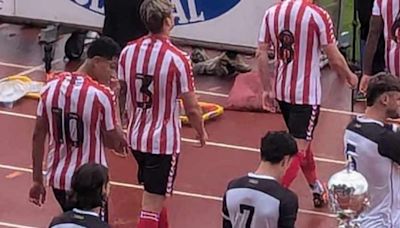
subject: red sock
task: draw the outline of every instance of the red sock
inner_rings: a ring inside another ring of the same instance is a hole
[[[157,227],[162,228],[167,228],[169,227],[168,220],[168,216],[167,209],[164,207],[161,212],[160,214],[159,221],[159,226]]]
[[[137,228],[158,228],[159,219],[159,215],[157,213],[145,211],[142,210],[140,216],[140,217]]]
[[[290,166],[287,169],[283,177],[281,182],[283,186],[283,187],[288,188],[296,177],[300,168],[301,161],[304,155],[302,154],[304,153],[299,151],[292,159]]]
[[[308,183],[308,184],[313,185],[315,184],[317,179],[316,176],[316,166],[313,153],[311,149],[311,146],[309,146],[306,151],[305,153],[305,157],[302,161],[301,164],[301,168],[304,175]]]

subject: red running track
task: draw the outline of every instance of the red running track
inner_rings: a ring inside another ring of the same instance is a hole
[[[183,142],[178,174],[175,188],[177,192],[168,202],[170,223],[172,228],[198,228],[203,227],[214,228],[221,227],[221,197],[229,180],[255,169],[259,159],[257,149],[260,138],[269,130],[286,129],[281,116],[276,114],[254,113],[227,111],[215,121],[208,122],[206,126],[210,135],[210,145],[203,149],[195,148],[192,140],[195,132],[188,128],[183,129]],[[0,227],[46,227],[53,216],[59,214],[60,210],[51,192],[48,192],[46,204],[41,209],[28,202],[28,191],[31,184],[31,140],[34,124],[34,117],[37,100],[23,99],[12,108],[0,108]],[[41,66],[41,51],[37,43],[38,29],[11,25],[0,26],[0,72],[0,78],[22,73],[36,80],[44,80],[44,73]],[[108,154],[112,185],[110,209],[111,224],[115,227],[135,227],[141,200],[141,190],[136,181],[136,164],[131,156],[125,159]],[[343,131],[350,118],[347,114],[340,114],[330,111],[323,111],[315,135],[314,149],[317,157],[318,175],[323,181],[327,181],[330,175],[343,167],[342,143]],[[335,227],[337,221],[327,208],[317,210],[312,207],[311,195],[301,174],[291,187],[299,196],[301,210],[298,215],[297,227],[302,228]],[[221,79],[213,77],[197,77],[196,84],[201,101],[213,102],[224,105],[233,80]],[[333,109],[350,110],[349,89],[340,89],[340,83],[334,75],[323,76],[324,90],[324,106]],[[62,61],[63,39],[58,45],[54,70],[76,69],[77,63],[66,64]],[[253,59],[249,57],[245,60],[252,64]]]

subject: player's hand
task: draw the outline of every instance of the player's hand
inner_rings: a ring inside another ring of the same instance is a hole
[[[118,79],[114,77],[112,77],[110,81],[110,87],[111,89],[114,93],[116,97],[118,97],[120,93],[121,89],[121,87],[120,83]]]
[[[277,106],[275,91],[274,93],[273,89],[270,91],[264,91],[262,95],[262,106],[263,110],[265,110],[269,112],[274,113],[277,111]]]
[[[120,143],[119,141],[119,144],[117,148],[117,150],[113,150],[112,148],[111,152],[112,152],[116,155],[120,157],[126,158],[127,156],[128,158],[128,152],[130,147],[129,146],[125,138],[123,141],[122,139]]]
[[[204,129],[203,128],[203,132],[202,134],[197,136],[198,141],[199,139],[200,146],[199,146],[200,148],[205,146],[207,141],[208,141],[208,134],[206,130]]]
[[[369,75],[363,75],[360,82],[360,88],[359,88],[361,93],[363,93],[365,95],[367,91],[368,87],[368,84],[370,80],[372,77]]]
[[[357,75],[352,73],[348,78],[347,76],[347,82],[350,88],[352,89],[356,89],[358,84],[358,77]]]
[[[40,206],[44,204],[46,197],[46,190],[43,184],[44,183],[35,182],[34,183],[29,192],[29,201],[38,206]]]
[[[116,155],[116,156],[124,158],[128,157],[128,152],[129,148],[125,147],[122,149],[117,151],[117,150],[110,149],[112,150],[110,151]]]

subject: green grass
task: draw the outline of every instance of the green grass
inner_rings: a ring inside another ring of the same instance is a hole
[[[342,0],[343,8],[341,18],[341,24],[340,28],[337,28],[337,24],[338,10],[339,0],[315,0],[315,4],[316,3],[326,9],[330,14],[335,25],[335,29],[339,29],[339,34],[343,32],[348,31],[351,35],[351,39],[352,41],[353,33],[353,24],[352,26],[353,18],[353,6],[354,0]],[[357,30],[356,52],[356,60],[359,60],[359,30]],[[349,54],[351,58],[352,48],[354,47],[350,47]]]

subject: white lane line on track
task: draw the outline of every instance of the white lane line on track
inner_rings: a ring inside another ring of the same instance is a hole
[[[350,116],[359,115],[363,113],[359,113],[353,112],[340,110],[325,108],[321,107],[321,111],[333,113],[347,115],[352,115]],[[228,98],[230,96],[227,94],[220,93],[205,91],[201,90],[197,90],[196,93],[204,95],[206,95],[218,97]]]
[[[207,145],[210,146],[218,147],[226,149],[233,149],[237,150],[255,152],[259,152],[259,150],[260,149],[243,146],[234,145],[216,142],[209,141],[208,143],[207,141]],[[0,110],[0,114],[11,116],[24,118],[31,119],[36,119],[36,116],[6,111],[4,111]],[[316,161],[324,162],[343,165],[345,164],[345,161],[326,158],[314,157]],[[197,144],[198,142],[199,141],[193,139],[187,138],[181,138],[182,142]]]
[[[177,195],[189,197],[200,199],[222,202],[222,197],[195,193],[186,192],[182,191],[174,190],[174,195]],[[139,189],[143,189],[143,187],[139,185],[121,182],[113,181],[111,181],[110,184],[115,186],[128,188]],[[31,169],[15,166],[10,165],[0,164],[0,168],[14,171],[18,171],[32,173]],[[323,216],[333,218],[335,218],[335,215],[333,214],[303,209],[299,209],[300,214],[301,213],[315,215]]]
[[[241,150],[246,151],[255,152],[259,152],[259,149],[255,148],[234,145],[222,143],[214,142],[207,142],[207,145],[212,146],[224,148],[229,149]],[[346,164],[345,161],[317,157],[316,156],[314,157],[316,161],[331,163],[343,165]],[[180,139],[184,142],[198,144],[198,141],[193,139],[184,138]]]
[[[19,113],[6,111],[0,110],[0,114],[6,115],[9,116],[19,117],[29,119],[36,119],[36,116],[32,115]]]
[[[0,66],[12,67],[14,68],[29,69],[36,67],[34,66],[30,66],[17,64],[2,62],[0,62]]]
[[[14,75],[26,75],[38,70],[43,70],[44,66],[44,64],[40,64],[42,65],[35,66],[31,68],[24,71],[20,72]],[[60,59],[56,59],[52,61],[52,64],[56,64],[64,60],[62,59],[64,58],[58,58]]]
[[[12,223],[4,222],[0,221],[0,226],[3,226],[9,228],[39,228],[37,227],[23,225]]]

